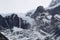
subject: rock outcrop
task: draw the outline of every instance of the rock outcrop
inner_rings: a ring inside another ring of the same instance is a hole
[[[31,18],[35,18],[34,19],[42,13],[45,12],[45,8],[44,10],[43,6],[38,6],[36,10],[32,16],[31,17]]]
[[[27,20],[24,20],[21,18],[17,16],[19,15],[15,14],[10,14],[12,15],[8,15],[4,17],[1,15],[0,16],[0,28],[5,30],[6,29],[11,29],[15,26],[16,27],[20,27],[24,29],[27,29],[30,24],[25,21]]]
[[[0,33],[0,40],[8,40],[8,38],[4,36],[4,35]]]
[[[50,34],[54,34],[48,39],[46,40],[48,40],[53,37],[57,39],[58,36],[59,38],[60,34],[60,31],[59,33],[60,29],[60,25],[59,27],[60,23],[60,16],[58,17],[55,15],[60,15],[60,3],[59,5],[51,7],[51,8],[46,9],[46,11],[42,6],[41,8],[37,7],[36,11],[32,14],[31,19],[32,17],[35,21],[37,25],[36,27],[39,32],[41,31],[39,30],[42,30],[47,33]],[[50,15],[51,17],[49,20]],[[38,9],[38,10],[37,11],[37,9]],[[41,10],[42,10],[42,11],[41,12]],[[48,16],[49,16],[49,17],[48,18]],[[56,36],[55,37],[55,35],[56,35]]]

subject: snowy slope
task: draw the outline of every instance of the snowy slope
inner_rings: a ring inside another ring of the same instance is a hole
[[[55,5],[51,7],[49,7],[42,10],[46,10],[46,11],[43,11],[40,13],[40,11],[39,12],[36,12],[37,11],[37,9],[33,10],[29,12],[27,12],[28,14],[27,15],[26,14],[20,14],[18,13],[18,17],[23,19],[22,20],[24,20],[24,21],[22,21],[23,23],[22,25],[25,24],[25,21],[26,21],[26,23],[28,23],[31,25],[27,26],[26,27],[30,27],[28,29],[23,29],[23,28],[17,26],[13,26],[13,28],[12,29],[5,29],[0,32],[5,35],[9,40],[55,40],[55,37],[56,35],[54,35],[56,33],[58,36],[60,33],[57,33],[57,31],[60,32],[59,30],[60,30],[59,28],[60,28],[60,15],[58,13],[56,14],[54,12],[55,9],[58,9],[58,6],[60,8],[60,3]],[[7,15],[6,14],[4,15],[4,14],[1,14],[4,18],[5,16],[12,16],[10,14],[9,15]],[[56,40],[60,40],[60,38],[59,38],[60,36],[57,37]],[[51,14],[51,12],[54,13],[54,16]],[[53,25],[50,23],[55,22],[53,24],[55,24],[55,25]],[[54,17],[54,20],[52,20],[52,17]],[[35,18],[34,17],[31,17],[33,15],[33,16],[36,16]],[[55,28],[59,27],[58,29]],[[35,12],[37,13],[35,14]],[[37,16],[36,14],[38,14]],[[38,9],[40,10],[39,8]],[[25,26],[22,26],[25,27]],[[58,11],[59,11],[60,9]],[[52,10],[54,10],[52,11]],[[56,27],[56,26],[58,26]],[[50,11],[50,12],[49,12]],[[14,18],[14,17],[13,17]],[[19,21],[20,22],[20,21]],[[19,26],[20,26],[20,25]],[[56,25],[56,26],[55,26]]]

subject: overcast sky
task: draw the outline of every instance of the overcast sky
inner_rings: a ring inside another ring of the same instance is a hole
[[[50,4],[51,0],[0,0],[0,13],[14,13],[12,12],[17,13],[21,13],[22,12],[23,13],[33,9],[36,9],[37,6],[41,5],[45,7],[46,7]]]

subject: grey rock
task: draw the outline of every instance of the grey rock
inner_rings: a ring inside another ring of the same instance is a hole
[[[8,38],[4,36],[4,35],[0,33],[0,40],[8,40]]]

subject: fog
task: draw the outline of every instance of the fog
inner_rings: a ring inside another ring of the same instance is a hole
[[[0,0],[0,13],[25,13],[30,10],[35,9],[37,9],[35,8],[41,5],[45,7],[48,7],[51,2],[51,0]]]

